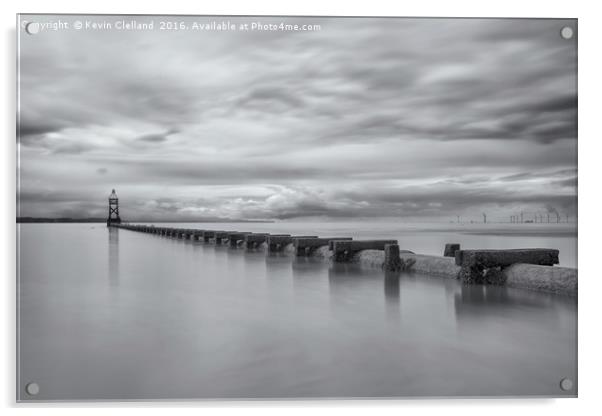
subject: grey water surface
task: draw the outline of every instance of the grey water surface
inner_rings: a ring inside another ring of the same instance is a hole
[[[109,228],[102,224],[19,224],[18,329],[18,400],[126,400],[236,398],[471,396],[576,396],[577,385],[577,303],[574,298],[499,287],[467,286],[454,280],[411,274],[394,274],[352,265],[333,265],[323,261],[237,249]],[[562,244],[561,263],[576,265],[576,236],[564,229],[541,228],[527,234],[524,228],[441,230],[436,227],[430,230],[391,231],[410,245],[437,253],[443,240],[457,236],[462,244],[509,245]],[[319,226],[275,224],[196,224],[197,228],[273,231],[280,228],[324,234],[350,232],[350,225]],[[381,231],[376,224],[357,225],[362,236]],[[30,397],[24,390],[30,381],[39,384],[39,394]],[[573,379],[573,389],[565,392],[558,387],[562,378]]]

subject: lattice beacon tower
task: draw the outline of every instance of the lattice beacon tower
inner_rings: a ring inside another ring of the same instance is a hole
[[[118,199],[114,189],[109,197],[109,215],[107,221],[107,226],[109,226],[113,223],[121,223],[121,218],[120,220],[119,212]]]

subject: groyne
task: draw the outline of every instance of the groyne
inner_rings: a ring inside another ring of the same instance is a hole
[[[459,279],[468,284],[488,284],[555,293],[571,296],[577,296],[578,278],[577,269],[557,266],[559,254],[558,250],[537,248],[502,250],[463,250],[458,243],[450,243],[445,245],[442,256],[418,254],[402,249],[397,240],[357,240],[347,236],[324,237],[215,230],[186,229],[121,223],[113,223],[112,227],[181,239],[201,241],[207,244],[226,245],[233,249],[264,250],[268,253],[281,252],[291,256],[304,256],[319,257],[329,261],[347,263],[356,263],[366,267],[380,268],[386,271],[415,273],[446,278]]]

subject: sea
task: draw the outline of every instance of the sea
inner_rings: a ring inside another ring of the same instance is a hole
[[[571,397],[577,395],[577,298],[495,286],[465,285],[455,280],[411,273],[386,273],[381,270],[283,254],[266,254],[264,250],[250,250],[110,228],[103,224],[18,224],[17,329],[17,395],[19,401],[58,401],[328,398],[494,397]],[[369,221],[345,222],[278,222],[270,223],[154,224],[173,227],[340,237],[398,239],[401,248],[422,254],[442,255],[445,243],[460,243],[463,248],[559,248],[561,267],[577,267],[577,232],[575,224],[411,224]],[[29,395],[24,387],[33,382],[39,386],[39,394]],[[562,379],[572,380],[571,389],[560,389]]]

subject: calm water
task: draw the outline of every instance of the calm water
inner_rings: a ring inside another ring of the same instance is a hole
[[[36,400],[141,399],[227,397],[291,397],[503,395],[575,395],[558,389],[559,381],[566,376],[576,381],[576,301],[572,298],[503,288],[460,285],[457,281],[413,275],[386,275],[381,271],[278,256],[107,228],[101,224],[20,224],[19,341],[19,399],[30,400],[22,387],[32,380],[41,386]],[[574,236],[538,229],[534,236],[506,229],[498,236],[493,228],[484,236],[482,227],[469,234],[433,229],[420,235],[417,231],[395,232],[417,252],[439,252],[450,236],[459,236],[454,242],[473,247],[516,245],[561,248],[562,262],[568,265],[575,262]],[[215,224],[198,228],[280,231],[281,224]],[[298,233],[348,234],[350,225],[332,224],[330,229],[313,229],[302,223]],[[361,236],[389,237],[375,224],[364,227]],[[285,231],[298,232],[290,223]]]

